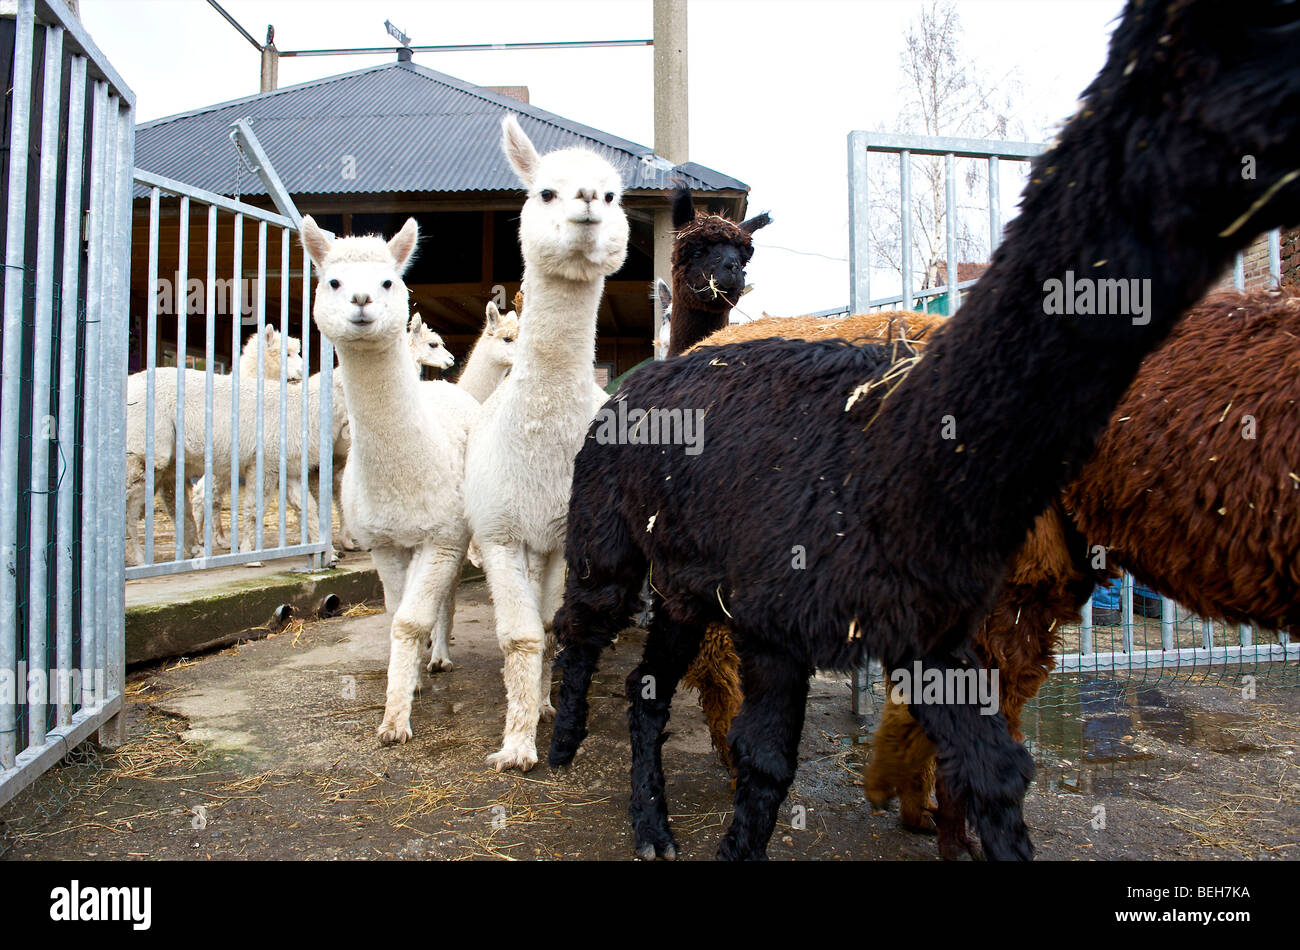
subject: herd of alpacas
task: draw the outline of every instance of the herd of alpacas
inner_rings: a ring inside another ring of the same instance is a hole
[[[665,357],[632,373],[612,399],[593,383],[597,312],[605,280],[623,266],[629,240],[619,170],[584,148],[540,154],[513,115],[503,121],[502,150],[526,192],[518,227],[524,267],[518,316],[489,307],[484,332],[458,384],[421,381],[418,364],[445,359],[412,319],[403,275],[418,246],[414,219],[392,237],[331,237],[305,217],[300,236],[319,274],[312,314],[339,357],[332,447],[346,541],[371,549],[392,621],[381,744],[405,743],[425,648],[428,672],[448,671],[456,585],[473,547],[491,593],[507,698],[502,745],[486,761],[497,770],[535,766],[539,721],[554,718],[548,763],[567,766],[587,734],[588,692],[601,654],[636,618],[647,629],[643,657],[627,679],[634,853],[645,860],[675,858],[661,749],[677,684],[697,688],[715,745],[734,782],[734,815],[717,852],[724,859],[762,859],[795,772],[810,678],[816,670],[850,671],[875,658],[887,669],[999,668],[1000,710],[990,715],[971,702],[890,702],[880,722],[864,784],[874,806],[898,796],[904,825],[937,832],[940,854],[1028,860],[1034,852],[1021,809],[1034,764],[1021,743],[1019,713],[1048,675],[1060,626],[1074,620],[1098,579],[1121,568],[1207,617],[1300,630],[1295,439],[1300,383],[1300,299],[1277,292],[1204,295],[1255,233],[1300,222],[1300,5],[1131,2],[1114,32],[1107,62],[1050,148],[1034,162],[1019,213],[956,317],[901,313],[729,323],[764,215],[740,223],[694,208],[688,191],[675,192],[672,284],[654,289],[673,314]],[[257,356],[221,397],[240,425],[213,438],[222,465],[243,473],[280,462],[245,440],[244,408],[282,385],[314,385],[284,381],[294,367]],[[1143,317],[1048,315],[1045,286],[1068,273],[1103,280],[1150,280],[1149,306]],[[596,413],[615,405],[706,413],[704,449],[597,437]],[[156,424],[152,461],[167,504],[202,466],[202,444],[177,457],[174,432]],[[166,374],[158,376],[159,419],[199,413],[184,437],[202,439],[202,373],[185,386],[183,406]],[[322,445],[293,446],[289,477],[318,464]],[[1243,411],[1272,437],[1244,440],[1235,421]],[[264,356],[282,347],[271,330],[251,342]],[[143,452],[130,467],[138,518]],[[553,642],[560,685],[555,708],[548,652]],[[1107,569],[1091,566],[1092,544],[1108,548]],[[806,551],[806,568],[792,568],[793,545]]]

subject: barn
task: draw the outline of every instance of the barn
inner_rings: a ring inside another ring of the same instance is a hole
[[[413,305],[443,336],[452,352],[463,356],[480,331],[485,303],[503,286],[508,300],[519,287],[522,263],[517,242],[518,183],[498,148],[501,118],[512,111],[542,151],[573,146],[593,148],[611,160],[624,176],[631,235],[626,265],[608,280],[599,315],[597,377],[614,378],[652,355],[654,213],[668,208],[667,187],[674,176],[686,181],[702,204],[738,219],[745,215],[749,186],[734,178],[692,162],[675,166],[645,147],[529,104],[526,89],[481,87],[403,59],[218,104],[137,125],[136,167],[187,185],[272,210],[273,201],[250,159],[232,142],[231,125],[242,119],[252,129],[297,208],[337,234],[395,233],[409,215],[420,221],[421,249],[407,278]],[[180,200],[164,194],[160,202],[158,284],[150,288],[148,188],[136,185],[131,286],[131,371],[144,367],[144,316],[149,294],[158,296],[158,314],[170,316],[183,298],[189,318],[185,359],[191,366],[203,365],[206,290],[196,276],[178,286]],[[257,234],[251,226],[242,237],[242,266],[235,268],[233,227],[224,215],[217,232],[218,291],[216,332],[218,370],[229,370],[232,314],[251,322],[256,297],[265,294],[268,313],[280,313],[280,235],[271,231],[265,280],[257,282]],[[189,217],[186,275],[201,275],[207,258],[207,222]],[[289,325],[296,336],[300,322],[301,251],[295,247],[291,256]],[[158,320],[159,364],[175,364],[177,334],[174,320]]]

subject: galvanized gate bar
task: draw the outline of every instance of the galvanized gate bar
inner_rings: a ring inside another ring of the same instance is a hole
[[[13,68],[10,164],[3,290],[3,342],[22,340],[23,292],[25,281],[27,148],[34,45],[34,5],[31,0],[19,0]],[[17,532],[19,498],[18,479],[19,413],[15,410],[20,400],[21,345],[3,346],[3,380],[0,386],[0,670],[16,669],[19,634],[17,576],[18,543]],[[18,748],[16,705],[0,704],[0,770],[13,767]]]
[[[134,97],[60,0],[19,0],[16,6],[6,195],[6,246],[3,282],[3,381],[0,385],[0,666],[7,688],[0,703],[0,806],[98,729],[109,744],[121,735],[116,715],[122,705],[124,469],[112,463],[123,449],[129,250],[130,165],[134,154]],[[31,352],[31,376],[23,380],[23,351]],[[41,28],[41,69],[36,70],[37,28]],[[42,156],[34,169],[28,159],[33,153]],[[39,90],[39,114],[30,107]],[[83,279],[83,210],[86,224]],[[34,224],[35,242],[26,240]]]

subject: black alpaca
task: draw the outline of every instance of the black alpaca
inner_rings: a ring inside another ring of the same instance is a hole
[[[672,692],[710,621],[729,621],[741,661],[745,702],[729,736],[737,775],[734,818],[718,852],[723,858],[761,858],[796,768],[808,676],[814,668],[849,670],[870,654],[889,667],[951,668],[974,662],[969,642],[1032,523],[1081,465],[1142,360],[1257,231],[1300,220],[1300,5],[1202,2],[1129,4],[1112,40],[1108,61],[1054,148],[1037,160],[1017,218],[967,303],[901,383],[873,387],[846,409],[851,394],[886,370],[883,348],[770,340],[706,349],[641,370],[619,394],[630,406],[707,410],[702,453],[687,456],[679,446],[586,443],[577,459],[566,542],[568,569],[564,604],[555,620],[563,682],[549,761],[567,764],[586,732],[586,694],[598,657],[635,608],[642,578],[650,567],[656,601],[643,661],[628,679],[633,764],[631,810],[638,855],[672,857],[660,750]],[[1020,810],[1033,763],[999,716],[983,716],[975,705],[913,703],[912,712],[938,750],[938,769],[953,804],[971,815],[990,859],[1029,858],[1033,852]],[[1080,278],[1150,281],[1143,313],[1059,317],[1043,312],[1049,281]],[[793,569],[795,545],[806,549],[806,570]],[[1247,156],[1257,174],[1242,175]]]
[[[671,258],[672,308],[668,356],[679,355],[709,334],[728,325],[730,313],[744,291],[746,266],[753,254],[752,233],[772,222],[767,212],[738,223],[720,215],[695,210],[690,189],[679,184],[672,193],[673,225],[676,232]]]

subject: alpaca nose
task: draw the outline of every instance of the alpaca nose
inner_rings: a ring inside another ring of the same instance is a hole
[[[367,305],[371,299],[368,293],[358,293],[353,295],[352,300],[353,304],[360,307]]]
[[[578,193],[578,197],[585,202],[589,203],[595,200],[596,196],[595,189],[580,189]]]

